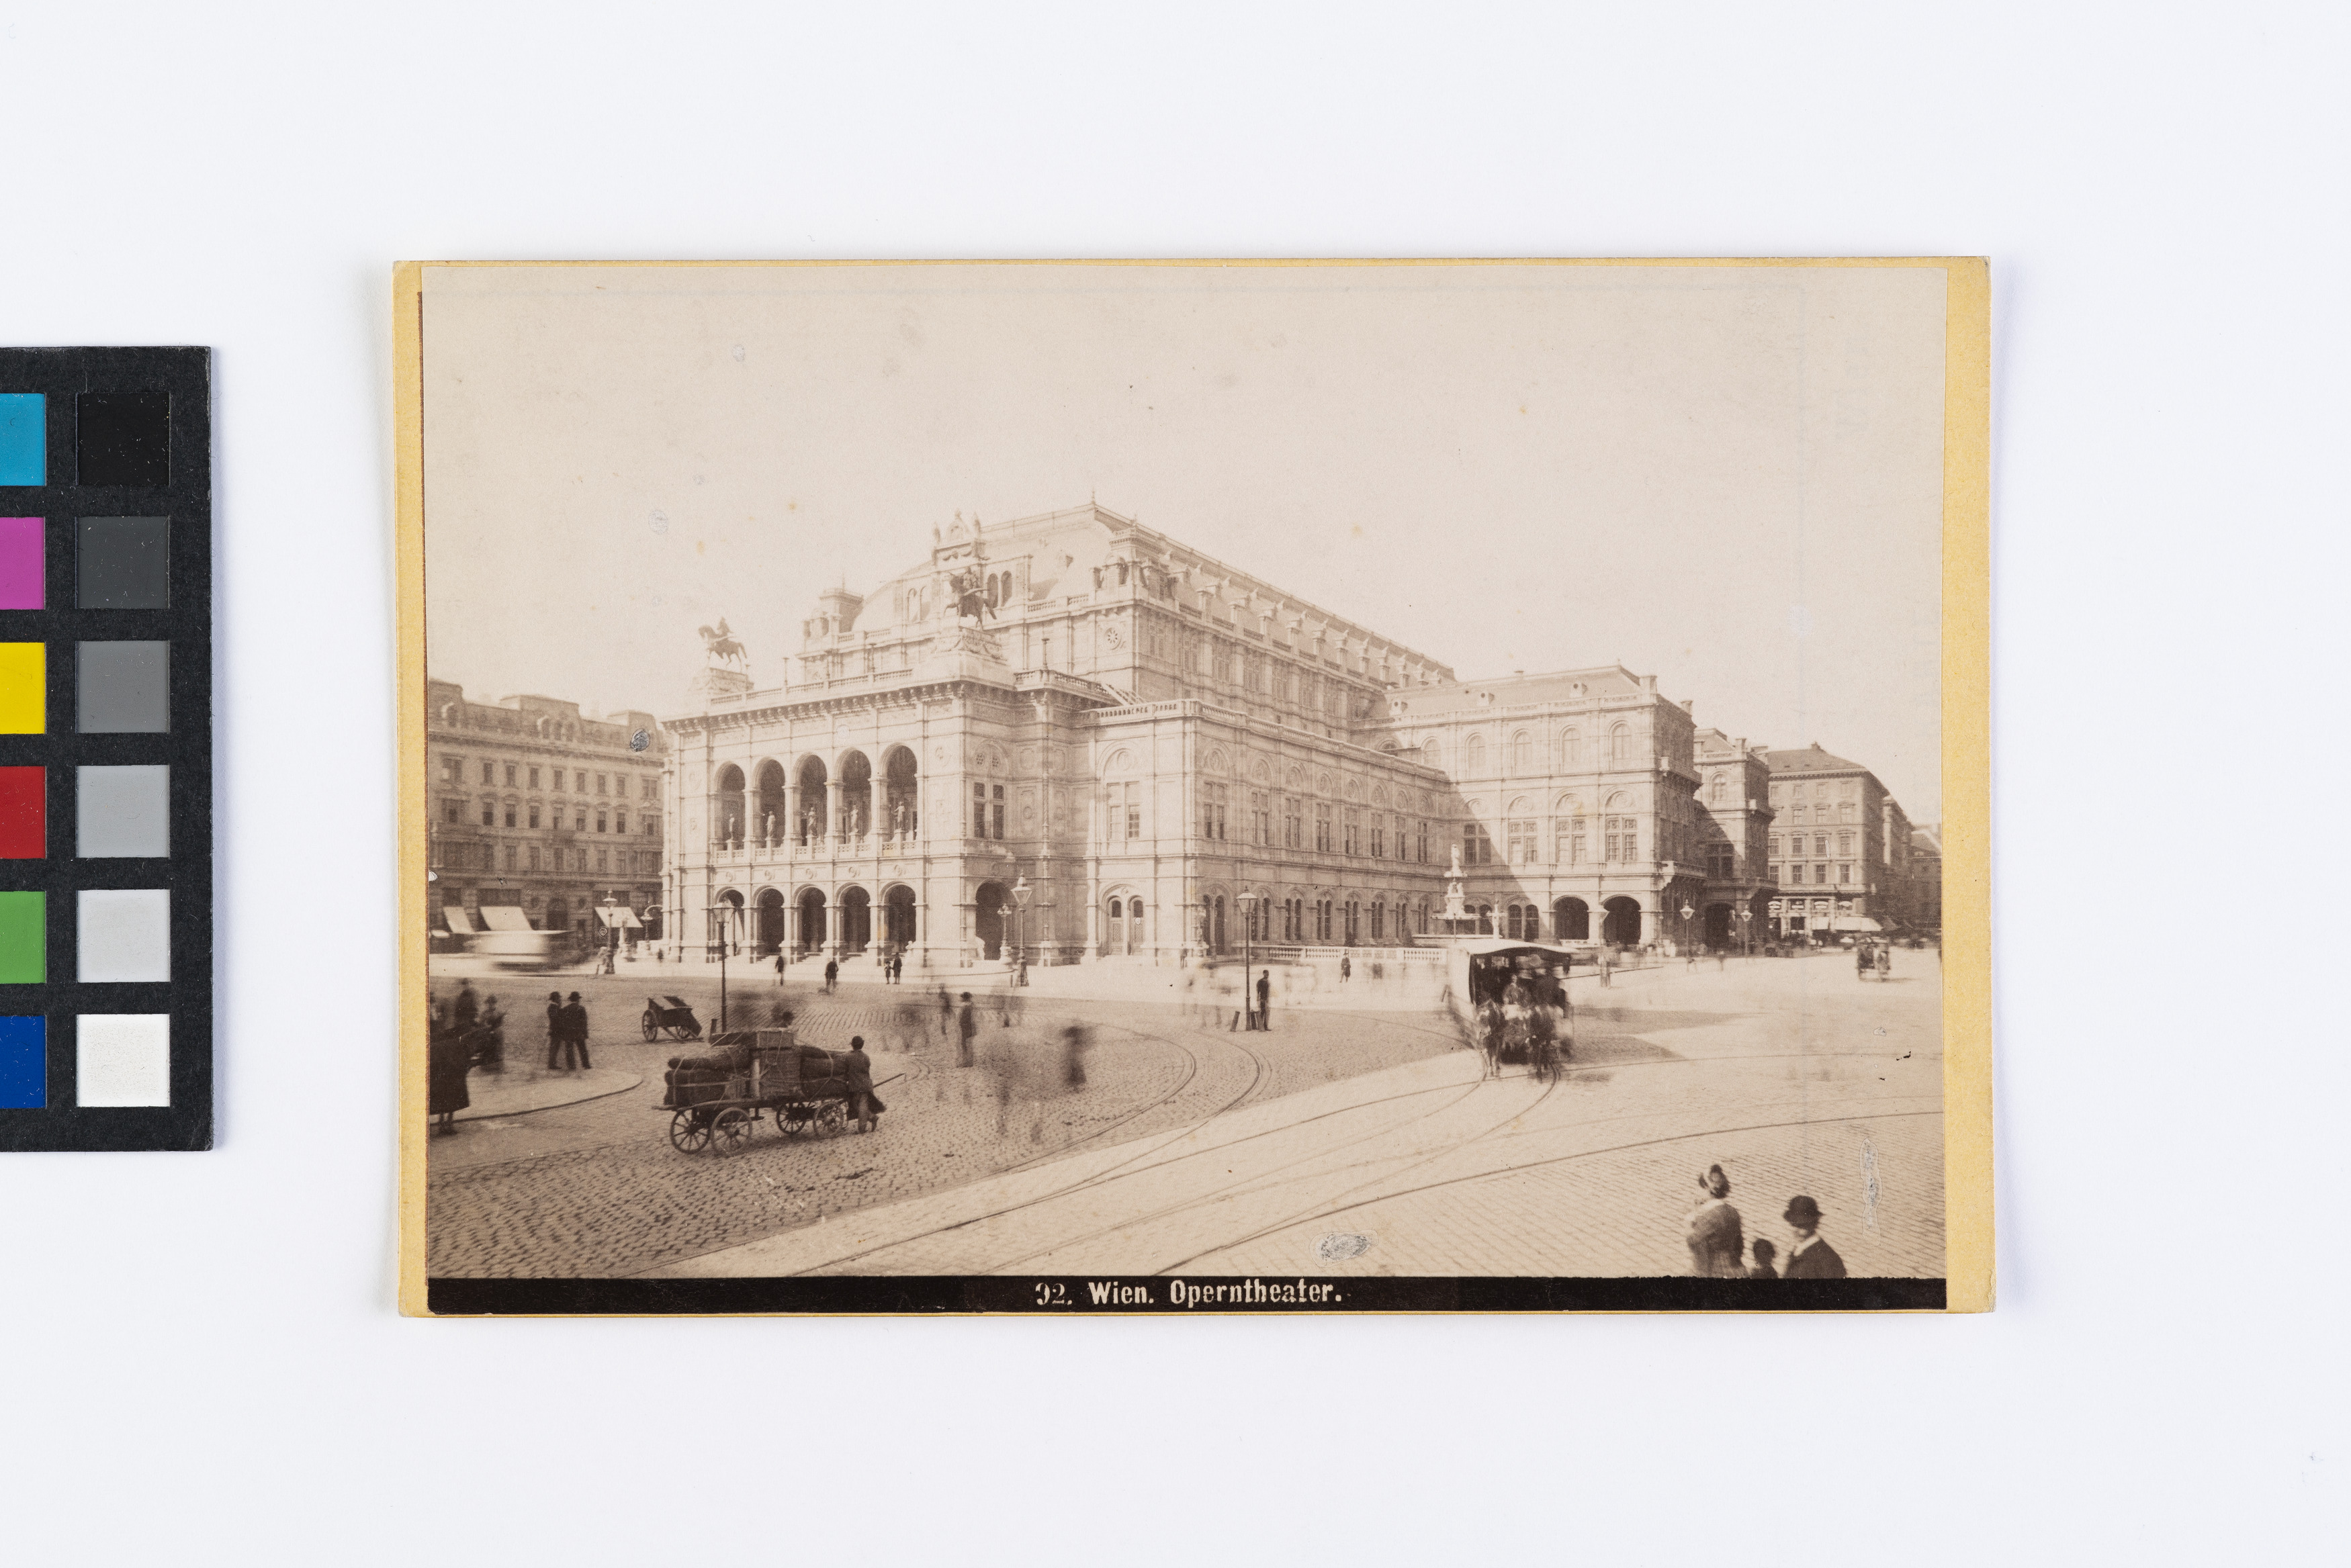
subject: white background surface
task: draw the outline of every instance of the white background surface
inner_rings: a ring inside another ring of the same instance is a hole
[[[2340,846],[2323,826],[2342,772],[2344,21],[2340,6],[1030,7],[110,5],[0,9],[0,338],[14,344],[204,343],[218,349],[221,1147],[209,1155],[0,1157],[0,1524],[12,1561],[653,1563],[744,1560],[1357,1560],[2325,1561],[2346,1538],[2344,1291]],[[2001,1308],[1985,1318],[414,1323],[392,1315],[389,267],[399,257],[1801,254],[1985,253],[1995,258]]]

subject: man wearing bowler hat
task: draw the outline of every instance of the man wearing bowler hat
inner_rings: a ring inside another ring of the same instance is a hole
[[[1813,1197],[1801,1195],[1792,1199],[1782,1217],[1796,1233],[1781,1276],[1785,1279],[1843,1279],[1847,1272],[1839,1254],[1817,1233],[1823,1212]]]

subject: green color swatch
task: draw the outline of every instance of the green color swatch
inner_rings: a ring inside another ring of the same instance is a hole
[[[45,940],[46,920],[45,894],[37,891],[0,892],[0,984],[42,983],[45,980]]]

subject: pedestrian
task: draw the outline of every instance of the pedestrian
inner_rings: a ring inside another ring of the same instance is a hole
[[[476,1029],[475,1056],[487,1072],[503,1073],[503,1027],[505,1017],[493,994],[485,999]]]
[[[1771,1241],[1759,1237],[1752,1242],[1753,1264],[1747,1272],[1747,1277],[1753,1279],[1777,1279],[1779,1275],[1772,1264],[1776,1251]]]
[[[859,1133],[871,1133],[878,1129],[878,1118],[884,1106],[873,1091],[871,1062],[865,1052],[863,1036],[853,1036],[848,1052],[841,1061],[851,1116],[857,1121]]]
[[[958,1067],[971,1067],[975,1063],[974,1040],[977,1027],[976,1021],[971,992],[961,992],[961,1006],[958,1021]]]
[[[548,1037],[547,1069],[551,1072],[559,1070],[558,1056],[563,1046],[566,1034],[566,1022],[562,997],[559,992],[551,991],[549,994],[546,1012]]]
[[[578,992],[570,992],[563,1011],[567,1026],[567,1042],[577,1054],[577,1067],[582,1070],[592,1069],[589,1048],[589,1017]]]
[[[785,983],[788,961],[785,949],[779,946],[775,956],[774,966],[776,979],[775,983],[779,987]]]
[[[839,965],[837,960],[828,959],[823,973],[825,993],[831,994],[835,992],[839,972]]]
[[[1255,1027],[1261,1031],[1270,1031],[1270,971],[1261,971],[1256,984],[1257,1018]]]
[[[1011,988],[1008,981],[998,985],[994,993],[1000,1027],[1008,1028],[1010,1024],[1010,1004]]]
[[[454,1115],[470,1105],[466,1081],[470,1064],[465,1033],[452,1022],[433,1029],[429,1039],[428,1060],[428,1115],[434,1119],[432,1129],[434,1136],[454,1135]]]
[[[1891,957],[1892,943],[1886,943],[1879,946],[1876,952],[1876,971],[1881,982],[1889,981],[1891,977],[1892,962]]]
[[[454,1019],[455,1028],[462,1034],[472,1030],[477,1022],[478,1002],[468,978],[462,981],[455,1002]]]
[[[1823,1212],[1811,1196],[1798,1195],[1791,1199],[1782,1217],[1795,1234],[1782,1277],[1788,1279],[1841,1279],[1846,1277],[1846,1269],[1839,1254],[1817,1233]]]
[[[939,1025],[943,1037],[953,1032],[955,1007],[947,987],[943,983],[938,987]]]
[[[1084,1025],[1073,1022],[1062,1030],[1062,1040],[1064,1050],[1063,1079],[1065,1088],[1072,1090],[1084,1087],[1087,1082],[1083,1063],[1085,1055],[1091,1045],[1089,1034]]]
[[[1698,1181],[1705,1196],[1687,1216],[1687,1245],[1692,1260],[1692,1273],[1699,1277],[1744,1278],[1746,1272],[1741,1261],[1745,1250],[1741,1216],[1728,1201],[1731,1186],[1719,1163],[1698,1175]]]
[[[1874,961],[1868,945],[1865,943],[1856,944],[1856,979],[1867,979],[1874,969]]]
[[[1343,953],[1339,968],[1339,976],[1343,984],[1348,981],[1351,976],[1352,970],[1351,960],[1349,956]]]

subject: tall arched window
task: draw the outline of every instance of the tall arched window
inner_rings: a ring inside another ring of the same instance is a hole
[[[1484,771],[1484,747],[1481,736],[1473,733],[1465,741],[1463,752],[1463,769],[1465,775],[1474,776]]]
[[[1612,761],[1620,762],[1630,760],[1632,755],[1632,734],[1629,725],[1619,723],[1613,727],[1610,732],[1610,757]]]
[[[1726,797],[1726,781],[1723,775],[1717,774],[1712,781],[1709,799],[1712,804],[1722,804]]]
[[[1510,742],[1510,768],[1515,773],[1522,774],[1532,772],[1533,766],[1531,738],[1527,732],[1520,731],[1513,734]]]
[[[1432,769],[1441,769],[1443,765],[1443,751],[1440,740],[1431,736],[1422,747],[1423,761]]]
[[[1559,754],[1560,765],[1564,768],[1579,765],[1581,761],[1581,737],[1579,729],[1572,727],[1562,731],[1559,739]]]
[[[999,605],[998,578],[997,575],[991,573],[986,579],[984,589],[984,603],[991,608]]]

